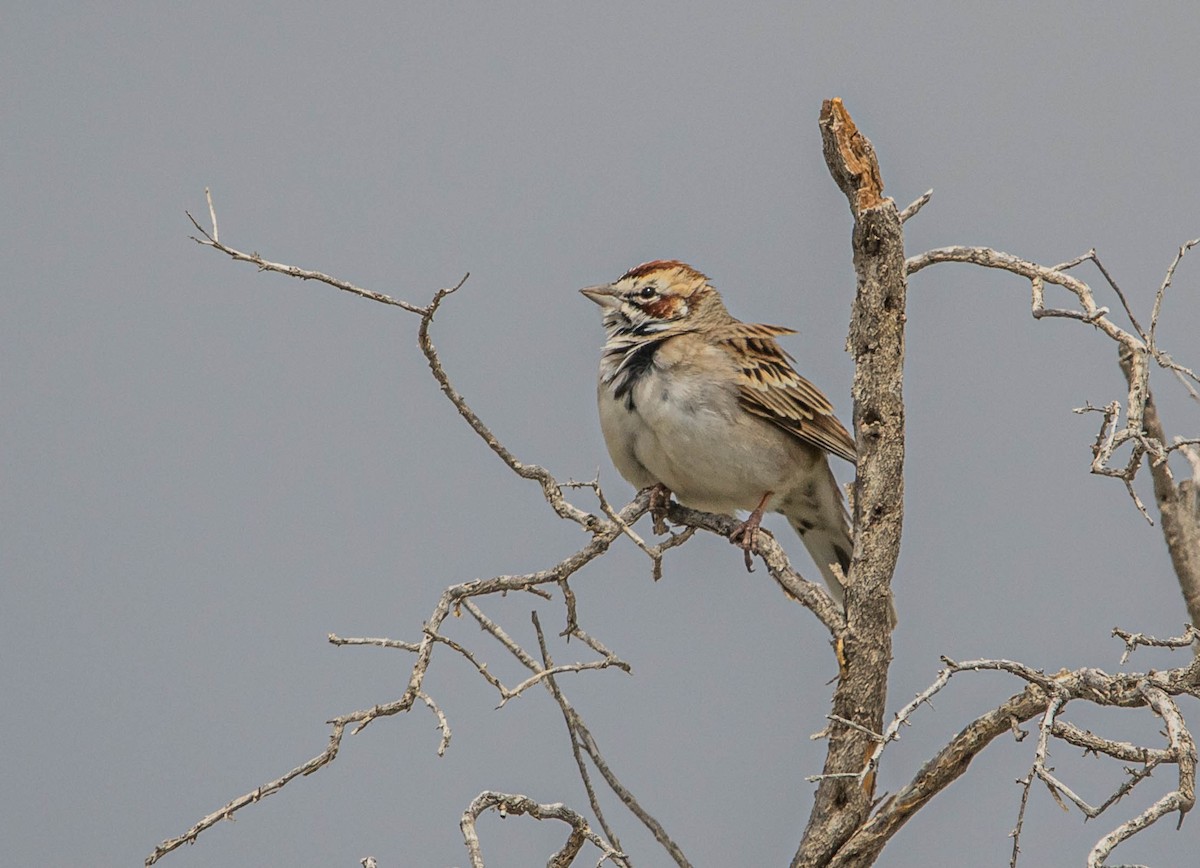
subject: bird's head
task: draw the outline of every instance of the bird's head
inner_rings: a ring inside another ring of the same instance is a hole
[[[613,283],[584,288],[580,292],[601,307],[604,314],[604,325],[611,335],[649,336],[662,332],[688,330],[690,324],[716,311],[725,312],[723,302],[704,274],[681,262],[674,260],[656,260],[633,267]]]

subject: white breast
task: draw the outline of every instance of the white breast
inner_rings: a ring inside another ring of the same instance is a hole
[[[800,443],[768,422],[748,414],[738,406],[736,372],[725,354],[712,347],[700,347],[693,353],[658,359],[638,378],[629,395],[618,399],[602,384],[599,397],[601,424],[613,461],[622,475],[638,489],[660,481],[673,491],[680,502],[697,509],[731,514],[756,507],[766,491],[785,492],[794,487],[797,468],[809,464]]]

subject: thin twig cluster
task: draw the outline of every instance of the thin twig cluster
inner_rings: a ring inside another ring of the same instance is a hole
[[[1168,443],[1146,431],[1144,420],[1150,395],[1148,359],[1173,372],[1195,398],[1200,399],[1195,387],[1200,384],[1200,375],[1178,363],[1158,346],[1156,334],[1165,294],[1184,255],[1200,242],[1200,237],[1181,245],[1156,293],[1149,329],[1142,327],[1123,293],[1094,250],[1049,268],[1006,253],[983,247],[954,246],[935,249],[909,258],[905,264],[910,275],[936,263],[955,262],[1004,270],[1030,280],[1033,316],[1037,319],[1052,317],[1074,319],[1093,326],[1119,344],[1129,358],[1129,388],[1124,407],[1126,425],[1119,426],[1122,404],[1115,400],[1100,408],[1088,404],[1075,412],[1098,412],[1104,415],[1093,451],[1092,473],[1121,479],[1140,512],[1149,522],[1154,523],[1132,484],[1147,455],[1153,465],[1161,465],[1172,452],[1200,444],[1200,438],[1178,439]],[[1133,330],[1122,329],[1110,317],[1110,308],[1097,305],[1091,286],[1067,271],[1089,261],[1094,262],[1119,299]],[[1079,308],[1046,307],[1045,299],[1046,284],[1058,285],[1076,296]],[[1113,465],[1114,453],[1128,442],[1131,446],[1128,460],[1120,467]]]

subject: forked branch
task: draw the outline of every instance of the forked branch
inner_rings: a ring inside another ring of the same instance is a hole
[[[1200,658],[1193,658],[1189,665],[1170,670],[1110,675],[1091,667],[1049,675],[1013,660],[985,659],[957,662],[944,658],[945,667],[931,685],[904,706],[884,732],[884,739],[859,771],[859,780],[867,778],[888,743],[896,739],[915,711],[944,689],[953,676],[966,672],[1003,671],[1026,682],[1025,689],[965,727],[896,794],[882,802],[869,821],[856,831],[828,864],[840,867],[870,865],[901,826],[968,769],[970,761],[998,737],[1011,732],[1019,742],[1026,736],[1019,725],[1041,714],[1034,763],[1026,780],[1014,840],[1013,866],[1018,854],[1020,830],[1031,781],[1041,780],[1058,803],[1063,795],[1091,819],[1103,813],[1150,775],[1149,771],[1162,764],[1177,764],[1179,776],[1176,789],[1159,799],[1152,808],[1123,823],[1099,840],[1089,859],[1089,868],[1097,868],[1117,844],[1171,812],[1187,813],[1195,799],[1195,746],[1172,696],[1200,696]],[[1045,765],[1050,739],[1059,739],[1094,753],[1144,765],[1143,773],[1134,773],[1102,804],[1093,808]],[[1167,748],[1145,747],[1101,737],[1061,720],[1063,709],[1072,701],[1113,708],[1149,708],[1167,723]],[[1169,644],[1155,640],[1141,644]]]
[[[553,819],[568,823],[571,831],[563,847],[553,855],[547,863],[547,868],[566,868],[571,865],[585,843],[590,842],[601,850],[602,856],[597,866],[610,859],[616,864],[623,864],[623,854],[591,830],[584,817],[561,803],[541,804],[525,796],[488,791],[483,791],[473,800],[463,815],[460,824],[473,868],[485,868],[480,843],[475,827],[477,819],[486,811],[496,809],[503,818],[510,814],[526,815],[538,820]]]
[[[1065,263],[1049,267],[989,248],[957,246],[932,250],[906,260],[909,275],[937,263],[956,262],[1009,271],[1030,281],[1033,316],[1074,319],[1092,326],[1118,344],[1120,365],[1128,386],[1124,404],[1115,400],[1102,407],[1087,405],[1075,411],[1100,413],[1101,423],[1093,449],[1092,473],[1120,479],[1137,508],[1148,521],[1154,522],[1134,487],[1134,479],[1145,462],[1149,464],[1165,540],[1193,624],[1200,624],[1200,496],[1200,478],[1176,480],[1167,459],[1177,450],[1191,459],[1200,438],[1168,437],[1158,413],[1149,383],[1150,361],[1173,373],[1194,398],[1200,399],[1194,384],[1200,384],[1197,372],[1177,362],[1158,345],[1157,332],[1166,293],[1185,254],[1200,243],[1198,238],[1181,245],[1156,293],[1148,328],[1144,328],[1118,284],[1093,250]],[[1118,326],[1110,316],[1110,310],[1097,304],[1092,287],[1068,271],[1088,261],[1093,262],[1119,299],[1133,331]],[[1053,309],[1045,305],[1045,286],[1056,285],[1073,294],[1079,306]],[[1116,461],[1115,453],[1128,444],[1130,452],[1124,463]]]

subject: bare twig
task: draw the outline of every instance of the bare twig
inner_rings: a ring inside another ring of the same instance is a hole
[[[473,868],[483,868],[484,864],[479,840],[475,827],[476,820],[487,810],[495,809],[505,818],[508,814],[527,815],[537,820],[554,819],[567,823],[572,830],[564,846],[550,858],[546,868],[567,868],[574,860],[586,841],[601,849],[602,856],[597,866],[610,859],[618,864],[623,854],[591,830],[585,819],[581,815],[560,803],[540,804],[525,796],[491,791],[484,791],[474,798],[463,815],[460,824]]]
[[[1112,275],[1104,265],[1093,248],[1086,257],[1093,261],[1100,272],[1119,299],[1126,314],[1134,328],[1143,341],[1148,341],[1149,336],[1136,317],[1124,293],[1120,288]]]
[[[785,552],[769,531],[760,528],[752,551],[761,558],[771,576],[789,598],[796,600],[811,611],[834,636],[841,634],[846,628],[843,616],[823,586],[807,580],[793,569]],[[740,523],[731,517],[696,511],[672,501],[667,515],[671,522],[709,532],[728,538]]]
[[[624,849],[615,831],[607,822],[584,760],[576,730],[572,725],[572,715],[568,710],[573,711],[558,687],[552,675],[546,678],[546,688],[559,705],[567,724],[568,736],[573,756],[592,810],[604,833],[615,848]],[[533,611],[530,616],[536,633],[541,657],[541,665],[543,669],[551,668],[553,663],[537,613]],[[632,863],[626,855],[620,862],[625,868],[633,868]]]
[[[546,677],[564,673],[615,667],[628,673],[631,669],[629,664],[610,654],[602,660],[582,662],[557,666],[550,669],[542,669],[512,688],[507,687],[495,676],[491,673],[486,664],[479,662],[472,652],[454,640],[440,634],[433,634],[433,639],[450,647],[470,662],[484,679],[500,693],[501,700],[497,708],[503,707],[509,700],[519,696]],[[466,601],[464,605],[480,624],[481,628],[490,633],[508,647],[518,645],[495,622],[488,618],[471,601]]]
[[[419,648],[418,644],[384,638],[362,637],[350,637],[346,638],[340,637],[333,633],[329,633],[327,638],[328,642],[335,646],[351,646],[358,645],[384,647],[416,652]]]
[[[199,834],[223,820],[229,820],[239,810],[277,792],[292,780],[300,776],[311,774],[334,760],[340,747],[345,728],[350,721],[348,716],[331,721],[333,728],[325,750],[304,763],[281,776],[229,802],[221,808],[202,818],[186,832],[178,837],[166,840],[159,844],[146,859],[144,865],[150,866],[157,862],[160,858],[186,843],[194,843]]]
[[[563,487],[544,467],[519,461],[495,436],[469,406],[452,384],[442,365],[429,334],[430,325],[443,300],[461,287],[468,277],[464,276],[457,286],[437,292],[428,306],[422,310],[418,338],[420,348],[436,381],[459,413],[497,456],[514,472],[523,478],[538,482],[548,503],[560,517],[574,522],[590,532],[595,532],[599,525],[599,519],[568,502],[563,495]]]
[[[662,578],[664,553],[668,550],[684,543],[694,535],[696,527],[687,527],[679,534],[672,534],[662,543],[652,546],[648,544],[627,524],[623,522],[606,499],[597,481],[590,485],[594,490],[602,511],[611,520],[618,524],[624,534],[642,551],[649,557],[652,563],[652,579],[656,582]]]
[[[872,740],[882,744],[886,740],[883,736],[853,721],[835,714],[830,714],[826,716],[828,720],[851,728],[865,735]],[[807,780],[812,780],[819,779],[820,776],[816,776]]]
[[[1088,754],[1102,754],[1127,762],[1136,762],[1151,767],[1169,759],[1168,753],[1162,750],[1104,738],[1089,731],[1082,730],[1070,723],[1056,719],[1053,723],[1052,730],[1053,736],[1074,746],[1082,748]]]
[[[1151,317],[1149,334],[1147,344],[1152,350],[1155,346],[1156,340],[1156,331],[1161,310],[1166,291],[1172,283],[1175,271],[1185,255],[1194,247],[1200,244],[1200,237],[1187,242],[1180,246],[1175,257],[1169,266],[1162,282],[1156,294]]]
[[[212,229],[210,240],[215,244],[218,242],[219,234],[217,219],[210,188],[205,187],[205,195],[209,212]]]
[[[894,715],[893,719],[880,735],[871,734],[876,743],[861,769],[856,774],[859,780],[863,780],[878,768],[881,757],[888,744],[899,739],[900,728],[909,724],[909,718],[922,704],[930,704],[933,696],[942,690],[956,672],[961,671],[953,665],[949,665],[940,671],[933,683],[924,690],[920,692]]]
[[[398,307],[412,313],[424,315],[425,309],[380,293],[365,289],[348,282],[320,272],[266,260],[257,253],[245,253],[218,241],[216,217],[211,195],[206,187],[206,193],[212,225],[211,232],[203,228],[189,212],[184,212],[203,238],[191,237],[199,244],[213,248],[229,256],[235,260],[253,263],[262,271],[270,271],[305,280],[315,280],[352,294],[374,301]]]
[[[900,212],[899,217],[902,223],[906,222],[918,213],[924,205],[928,203],[931,199],[933,194],[933,189],[928,190],[917,199],[911,203]]]
[[[1071,697],[1064,691],[1056,691],[1056,695],[1052,696],[1043,715],[1039,730],[1039,737],[1031,772],[1045,783],[1050,794],[1061,808],[1068,810],[1060,796],[1060,792],[1078,806],[1087,816],[1092,817],[1097,815],[1096,809],[1092,808],[1052,773],[1046,764],[1049,743],[1056,715]]]
[[[1022,830],[1030,792],[1034,778],[1032,771],[1023,778],[1015,782],[1022,785],[1022,791],[1017,818],[1014,828],[1010,834],[1013,840],[1010,862],[1010,868],[1016,868],[1020,851],[1020,837]]]
[[[418,692],[417,697],[423,701],[430,709],[434,713],[438,720],[438,728],[442,735],[441,741],[437,750],[438,757],[444,756],[445,752],[449,746],[451,738],[451,731],[448,721],[443,712],[433,699],[423,692]]]
[[[680,868],[690,868],[690,864],[680,848],[667,832],[664,826],[644,808],[629,789],[623,785],[602,755],[595,739],[581,717],[562,692],[554,679],[546,680],[546,687],[561,709],[567,726],[577,766],[598,818],[602,817],[581,753],[586,753],[611,790],[633,815],[638,818]],[[509,649],[522,663],[536,673],[542,666],[514,643]]]
[[[1112,635],[1121,638],[1125,644],[1125,650],[1120,659],[1120,665],[1124,665],[1133,651],[1139,646],[1152,647],[1160,647],[1172,649],[1187,647],[1200,640],[1200,630],[1190,624],[1185,624],[1183,636],[1160,639],[1138,632],[1130,632],[1117,627],[1112,628]]]

